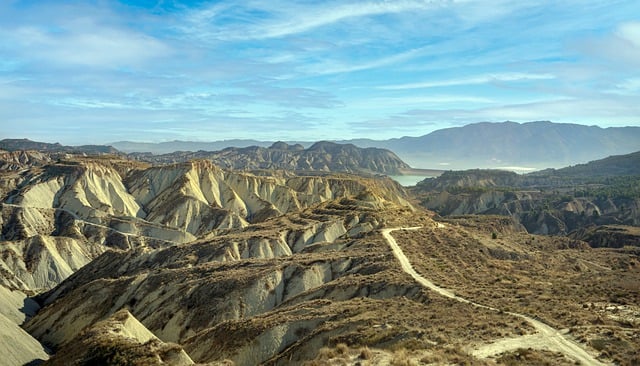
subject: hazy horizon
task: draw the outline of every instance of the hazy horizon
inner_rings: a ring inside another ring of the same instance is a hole
[[[594,0],[557,2],[546,0],[523,2],[493,1],[284,1],[262,2],[228,1],[136,1],[66,2],[47,0],[38,2],[12,1],[0,3],[0,34],[4,40],[0,52],[0,136],[58,142],[69,145],[100,144],[118,141],[212,141],[234,139],[305,141],[421,136],[439,129],[483,121],[530,121],[543,120],[608,127],[640,124],[640,80],[637,71],[640,66],[640,2],[624,0],[612,4]]]
[[[386,138],[370,138],[364,137],[344,138],[338,137],[312,140],[277,138],[271,139],[232,137],[220,139],[197,138],[191,139],[177,139],[177,138],[162,140],[143,140],[125,139],[100,142],[100,141],[88,143],[82,139],[75,143],[66,143],[55,138],[34,139],[29,136],[8,136],[0,135],[0,139],[25,139],[37,142],[50,143],[59,143],[62,145],[74,146],[87,145],[103,145],[108,146],[112,144],[122,143],[145,144],[184,143],[192,142],[199,143],[210,143],[230,141],[253,141],[263,143],[271,143],[278,142],[310,144],[321,141],[346,142],[354,140],[362,140],[383,141],[408,137],[421,137],[442,129],[435,129],[423,134],[414,135],[390,136]],[[475,124],[486,123],[496,124],[511,123],[525,124],[539,122],[550,122],[556,124],[565,124],[589,127],[596,127],[604,129],[614,127],[640,127],[635,125],[611,126],[600,126],[595,124],[565,123],[560,123],[549,121],[539,121],[517,122],[513,121],[491,122],[483,121],[456,126],[444,127],[443,129],[462,127]]]

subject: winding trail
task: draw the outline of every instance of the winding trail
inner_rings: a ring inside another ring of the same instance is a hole
[[[535,334],[512,338],[506,338],[480,347],[471,352],[473,356],[484,358],[520,348],[530,348],[548,350],[558,352],[585,365],[592,366],[607,365],[593,357],[575,342],[567,338],[559,331],[529,316],[511,312],[505,313],[525,320],[539,332]],[[423,227],[402,227],[398,228],[388,228],[380,231],[391,248],[394,255],[400,263],[403,270],[423,286],[445,297],[480,308],[500,312],[499,309],[477,303],[456,295],[451,291],[436,285],[416,272],[408,259],[391,234],[392,231],[403,230],[417,230]],[[439,225],[437,229],[443,227]]]
[[[9,203],[1,202],[0,206],[4,206],[16,208],[29,209],[40,209],[53,210],[57,212],[63,212],[71,215],[74,220],[81,223],[85,225],[99,228],[128,237],[138,237],[151,240],[156,240],[168,243],[168,245],[174,245],[177,243],[172,241],[147,236],[139,234],[124,232],[108,226],[100,224],[95,223],[82,218],[75,213],[67,209],[54,207],[48,208],[21,205]]]

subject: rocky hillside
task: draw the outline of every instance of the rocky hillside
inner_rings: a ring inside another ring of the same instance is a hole
[[[22,150],[18,151],[0,151],[0,171],[4,173],[11,171],[18,171],[32,167],[45,165],[53,162],[56,156],[48,153],[44,153],[37,151],[27,151]]]
[[[298,365],[307,362],[350,364],[370,362],[374,364],[432,363],[493,365],[503,358],[529,357],[543,364],[575,365],[574,354],[548,350],[534,327],[515,315],[444,296],[421,285],[401,267],[380,229],[405,226],[416,229],[392,233],[418,271],[460,296],[513,312],[530,312],[554,327],[569,329],[570,324],[596,324],[589,327],[571,327],[571,337],[579,337],[578,345],[597,357],[596,347],[607,352],[598,358],[631,366],[637,340],[625,333],[637,326],[619,327],[638,308],[630,304],[615,312],[607,310],[613,300],[633,304],[638,293],[624,290],[624,283],[637,278],[632,255],[616,252],[592,251],[586,244],[565,238],[533,237],[508,219],[487,217],[434,222],[427,212],[415,212],[364,193],[358,196],[327,201],[316,206],[187,243],[158,249],[109,250],[88,264],[58,286],[36,297],[43,308],[23,326],[56,354],[50,361],[81,365],[116,354],[160,360],[174,359],[189,363],[182,350],[196,363],[248,365]],[[492,355],[490,346],[508,340],[516,344]],[[624,341],[628,347],[602,339],[608,334]]]
[[[368,179],[351,176],[306,176],[270,177],[223,170],[206,160],[159,167],[149,167],[125,160],[76,159],[32,169],[12,180],[12,189],[6,189],[1,212],[3,264],[10,274],[1,278],[9,287],[23,289],[39,289],[53,286],[109,247],[124,249],[143,247],[160,247],[191,241],[197,237],[227,229],[239,228],[290,212],[294,212],[337,198],[371,194],[382,200],[401,205],[408,205],[403,189],[390,179]]]
[[[640,198],[586,196],[588,197],[574,197],[568,192],[564,194],[557,194],[553,192],[527,191],[500,189],[469,189],[461,190],[423,193],[419,194],[423,206],[433,210],[444,216],[476,214],[511,216],[532,233],[548,235],[565,235],[575,230],[592,225],[625,225],[640,226]]]
[[[328,142],[317,142],[307,149],[300,145],[289,145],[283,142],[277,142],[267,148],[256,146],[252,146],[244,148],[229,148],[214,152],[201,151],[195,152],[179,152],[161,155],[140,154],[134,155],[139,159],[155,163],[172,163],[186,161],[194,159],[206,159],[223,168],[241,170],[273,170],[335,172],[340,172],[374,174],[401,174],[402,170],[411,168],[390,150],[374,148],[359,148],[350,144],[339,144]]]
[[[606,158],[592,161],[586,163],[555,170],[548,170],[531,174],[531,176],[536,176],[553,175],[569,177],[581,177],[585,178],[598,177],[627,176],[640,176],[640,151],[629,154],[610,156]]]
[[[89,365],[119,365],[134,361],[139,365],[150,365],[163,364],[175,366],[193,365],[194,363],[179,345],[165,343],[159,339],[126,310],[120,310],[106,319],[93,324],[78,335],[57,352],[55,356],[48,360],[47,365],[56,365],[63,366],[76,364]]]
[[[591,225],[576,230],[571,233],[570,237],[587,242],[593,247],[618,248],[622,248],[626,246],[631,246],[640,247],[640,227],[636,226],[606,225],[599,226]]]
[[[0,289],[18,300],[3,305],[0,318],[11,337],[18,339],[23,349],[13,360],[46,358],[44,348],[18,327],[24,319],[14,316],[24,305],[21,301],[31,294],[51,289],[102,255],[116,250],[143,253],[162,248],[177,248],[176,244],[192,242],[199,237],[224,237],[224,232],[246,228],[285,214],[298,212],[333,200],[356,199],[370,209],[383,209],[388,206],[410,207],[403,188],[388,178],[369,179],[355,176],[322,174],[307,176],[289,173],[271,176],[224,170],[205,160],[157,167],[112,156],[85,158],[74,156],[52,162],[30,165],[18,156],[19,171],[8,169],[0,174],[3,189],[0,206]],[[345,235],[358,235],[380,224],[357,215],[333,221],[315,221],[303,229],[295,230],[293,223],[288,231],[282,231],[272,240],[250,235],[236,237],[230,250],[210,253],[210,260],[218,261],[261,253],[291,253],[287,239],[296,247]],[[173,357],[173,347],[158,343],[142,353]],[[66,364],[67,358],[51,360],[57,364]],[[100,347],[102,343],[98,341],[82,347]],[[99,328],[88,332],[98,335],[105,333]],[[140,347],[114,340],[123,347]],[[0,349],[6,349],[7,344],[1,342]],[[147,347],[148,340],[140,341]]]
[[[526,227],[529,232],[541,234],[565,234],[592,225],[621,225],[640,226],[640,152],[626,155],[611,157],[576,166],[556,170],[551,169],[524,175],[520,175],[510,172],[491,170],[449,171],[436,178],[427,179],[417,185],[414,191],[424,206],[437,212],[442,215],[493,214],[511,216]]]

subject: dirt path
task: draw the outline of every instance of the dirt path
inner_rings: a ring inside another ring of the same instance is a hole
[[[520,318],[526,321],[539,332],[533,335],[526,335],[521,337],[501,339],[493,343],[482,346],[472,351],[473,356],[483,358],[520,348],[530,348],[548,350],[558,352],[585,365],[606,365],[593,357],[576,343],[566,337],[557,330],[537,320],[522,314],[507,312],[506,313]],[[436,285],[416,272],[408,259],[391,234],[392,231],[401,230],[418,230],[422,227],[410,227],[408,228],[390,228],[381,230],[382,235],[387,241],[395,256],[399,261],[403,270],[423,286],[443,296],[478,307],[495,311],[500,311],[499,309],[476,303],[456,295],[451,291]]]
[[[51,209],[59,212],[63,212],[68,214],[72,216],[74,220],[88,226],[91,226],[103,229],[129,237],[136,237],[153,240],[159,240],[167,243],[171,245],[178,244],[172,241],[145,236],[140,234],[136,234],[124,232],[105,225],[94,223],[86,220],[82,218],[75,213],[69,210],[61,208],[44,208],[47,209]],[[26,206],[14,204],[6,203],[2,202],[0,205],[4,205],[9,207],[29,209],[30,208],[36,209],[40,209],[40,207]]]

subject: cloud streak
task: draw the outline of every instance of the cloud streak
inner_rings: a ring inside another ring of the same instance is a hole
[[[400,0],[396,1],[362,2],[354,3],[337,2],[328,4],[319,3],[315,6],[297,6],[287,2],[280,3],[261,10],[275,15],[275,20],[259,22],[255,25],[244,27],[240,30],[215,33],[216,38],[231,40],[236,39],[262,39],[277,38],[300,34],[322,27],[326,27],[348,19],[414,11],[422,11],[431,9],[448,2],[435,0],[413,1]],[[217,4],[191,12],[188,17],[197,29],[202,29],[224,17],[226,12],[237,11],[234,7]]]
[[[398,90],[417,89],[441,87],[465,85],[475,85],[502,82],[511,82],[554,79],[556,77],[551,74],[536,74],[514,73],[504,73],[500,74],[490,74],[475,76],[464,78],[459,78],[444,80],[431,81],[394,85],[387,85],[378,87],[379,89],[388,90]]]

